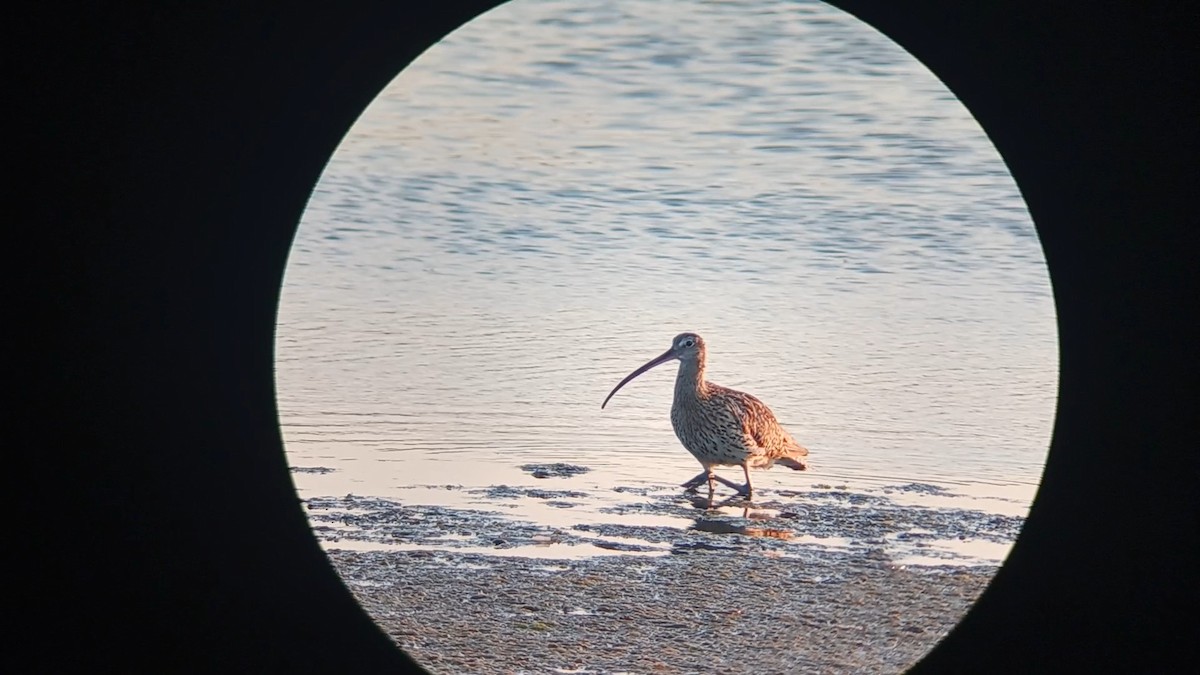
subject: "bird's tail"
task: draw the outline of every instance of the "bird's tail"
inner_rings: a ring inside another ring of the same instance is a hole
[[[807,469],[807,464],[804,458],[809,452],[801,446],[797,446],[798,450],[791,451],[775,460],[779,464],[798,471],[802,471]]]

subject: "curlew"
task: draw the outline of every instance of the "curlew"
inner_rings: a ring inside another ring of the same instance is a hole
[[[679,364],[671,413],[672,426],[680,442],[703,465],[704,471],[681,486],[692,490],[707,481],[711,495],[717,480],[749,498],[753,496],[750,469],[769,469],[776,463],[797,470],[805,470],[808,450],[802,446],[780,425],[772,411],[761,401],[752,395],[705,381],[706,350],[704,340],[696,333],[686,332],[676,336],[667,351],[638,368],[616,385],[602,404],[602,409],[618,390],[640,374],[671,360],[679,360]],[[713,473],[716,466],[741,466],[747,483],[741,486]]]

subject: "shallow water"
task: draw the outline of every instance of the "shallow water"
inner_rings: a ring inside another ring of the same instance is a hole
[[[290,463],[334,472],[294,474],[301,496],[368,494],[402,501],[418,498],[413,486],[463,485],[464,490],[427,490],[421,503],[495,510],[548,527],[616,516],[601,509],[631,498],[613,489],[675,487],[700,469],[675,438],[668,419],[674,367],[661,366],[624,387],[602,411],[603,396],[628,372],[665,349],[676,332],[695,329],[709,343],[709,379],[761,397],[810,452],[810,472],[775,470],[754,475],[764,496],[826,484],[870,495],[913,481],[942,486],[947,494],[891,494],[927,506],[1023,515],[1037,487],[1050,436],[1057,388],[1056,331],[1048,275],[1032,223],[1002,160],[968,112],[925,68],[889,40],[852,18],[817,2],[689,3],[516,0],[476,20],[424,54],[380,94],[344,140],[312,195],[289,260],[278,319],[277,384],[280,419]],[[560,509],[535,498],[511,502],[466,490],[500,485],[586,491],[589,504]],[[574,478],[534,478],[520,465],[566,461],[592,470]],[[1007,550],[992,547],[981,557],[999,560]]]
[[[457,486],[410,487],[394,498],[354,496],[306,498],[305,502],[319,539],[331,548],[353,551],[432,551],[559,560],[618,554],[656,557],[700,551],[717,551],[742,555],[811,559],[816,554],[843,553],[874,565],[893,566],[995,565],[1004,557],[1024,518],[1019,514],[1004,515],[968,502],[979,499],[940,493],[934,497],[957,500],[953,507],[936,506],[921,498],[933,486],[921,484],[889,486],[881,490],[851,491],[842,486],[817,485],[815,490],[773,490],[749,503],[737,496],[719,500],[662,487],[608,490],[600,486],[580,484],[585,490],[498,486],[470,489]],[[894,498],[907,493],[910,499]]]

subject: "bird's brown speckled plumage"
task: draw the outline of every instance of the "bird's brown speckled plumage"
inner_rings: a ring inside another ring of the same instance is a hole
[[[704,466],[704,472],[683,485],[694,488],[707,479],[711,489],[715,479],[750,494],[752,490],[749,469],[767,469],[778,463],[796,470],[805,470],[808,450],[802,446],[780,425],[772,411],[757,397],[704,380],[706,350],[703,338],[693,333],[682,333],[673,340],[671,349],[630,374],[609,394],[609,398],[629,380],[657,365],[676,358],[680,361],[670,419],[681,444]],[[747,483],[743,488],[714,475],[712,471],[715,466],[742,466]]]

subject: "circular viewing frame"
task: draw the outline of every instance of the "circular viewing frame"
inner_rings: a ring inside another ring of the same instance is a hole
[[[40,185],[33,224],[48,233],[40,319],[58,317],[65,339],[34,345],[53,353],[27,389],[58,421],[37,428],[30,472],[39,495],[58,494],[69,520],[37,510],[41,500],[25,499],[18,515],[56,583],[40,588],[17,644],[44,626],[70,631],[73,649],[35,652],[47,670],[107,662],[127,670],[234,669],[261,672],[393,672],[413,665],[358,607],[314,541],[291,482],[275,411],[273,329],[288,250],[309,194],[335,148],[373,97],[425,48],[498,1],[434,3],[346,3],[310,15],[281,2],[242,14],[207,8],[149,13],[130,8],[30,25],[43,39],[20,63],[44,70],[27,107],[41,145],[22,169]],[[961,624],[916,667],[915,672],[1057,672],[1067,663],[1092,671],[1159,671],[1190,647],[1194,607],[1196,455],[1187,443],[1196,405],[1185,398],[1196,355],[1181,327],[1196,308],[1180,288],[1194,273],[1194,185],[1180,156],[1194,156],[1196,107],[1178,101],[1196,67],[1184,17],[1107,7],[1080,18],[1065,9],[993,3],[832,0],[906,49],[933,71],[971,111],[1003,157],[1025,198],[1043,246],[1055,294],[1060,341],[1059,409],[1041,488],[1007,562]]]

